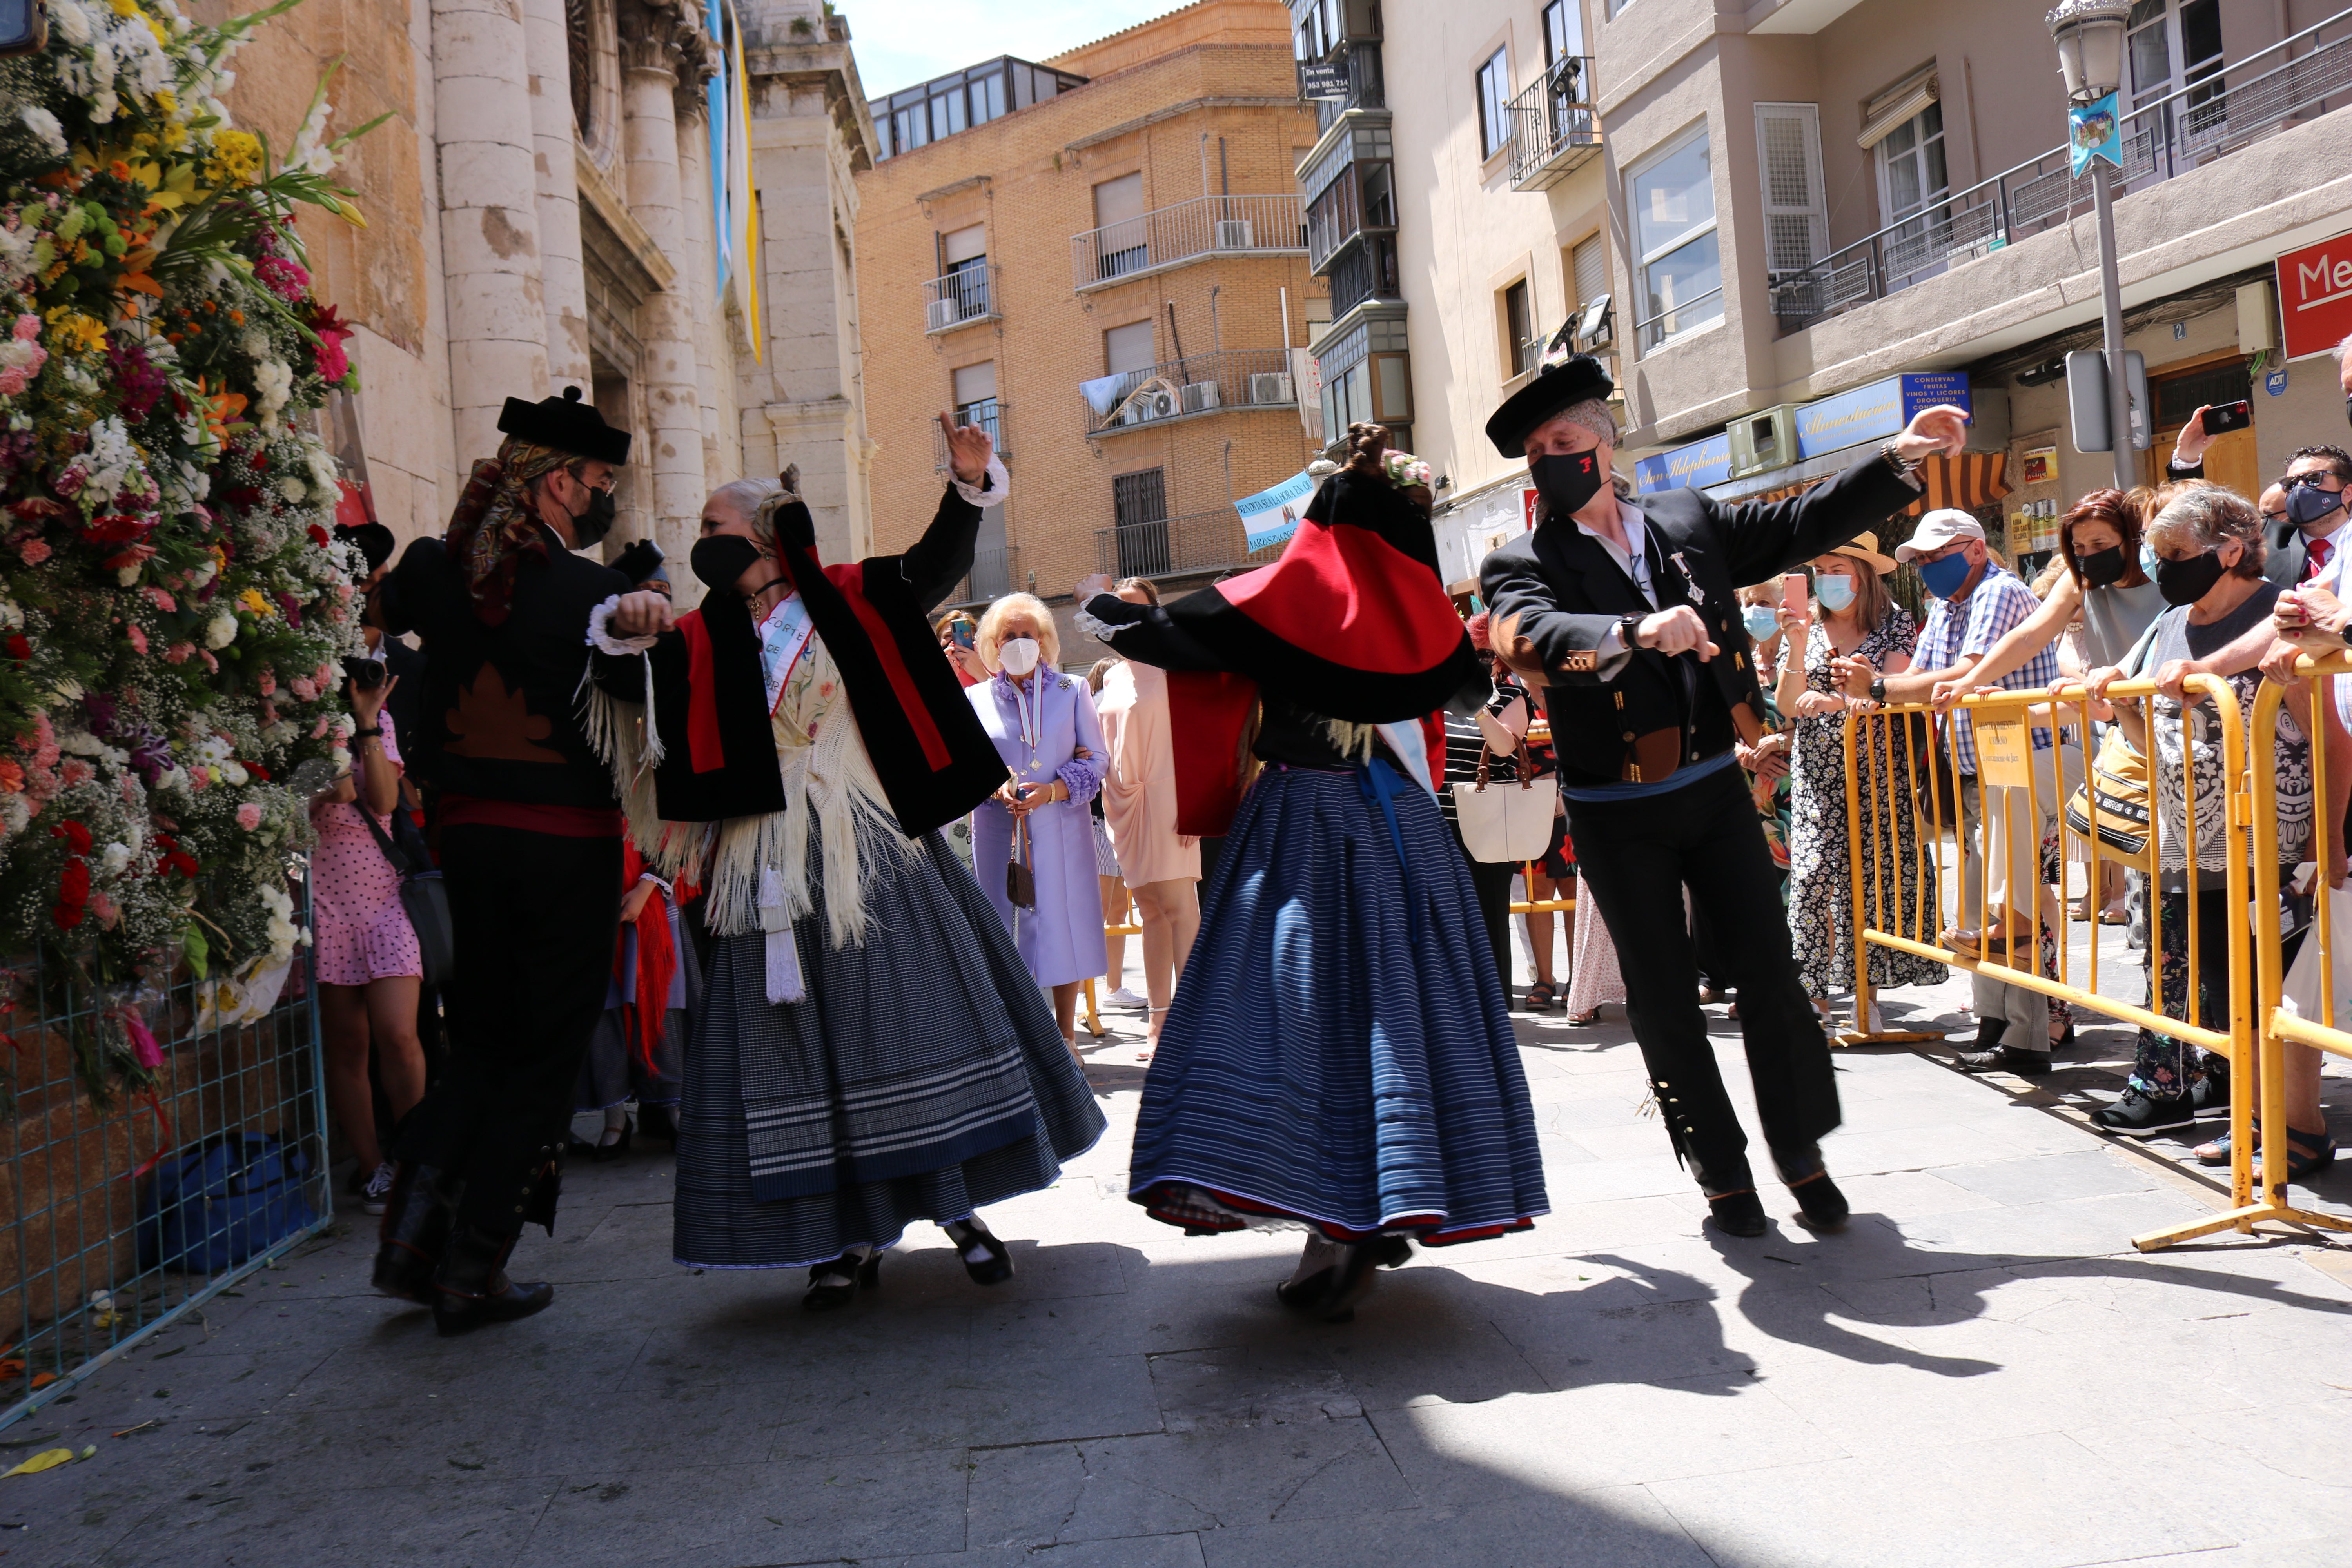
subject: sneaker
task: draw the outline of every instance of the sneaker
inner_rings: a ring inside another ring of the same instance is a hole
[[[2147,1095],[2137,1089],[2127,1087],[2117,1100],[2091,1113],[2092,1124],[2105,1131],[2135,1137],[2143,1137],[2192,1126],[2196,1117],[2189,1094],[2158,1098]]]
[[[2192,1082],[2189,1098],[2194,1113],[2200,1118],[2227,1114],[2231,1105],[2231,1082],[2227,1066],[2216,1059],[2202,1076]]]
[[[394,1177],[394,1165],[389,1161],[381,1163],[362,1188],[360,1195],[364,1212],[372,1215],[381,1215],[385,1213]]]
[[[1125,1009],[1142,1009],[1149,1005],[1147,998],[1135,993],[1131,989],[1122,986],[1112,991],[1103,998],[1103,1006]]]

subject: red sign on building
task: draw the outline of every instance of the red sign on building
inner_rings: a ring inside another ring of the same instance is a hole
[[[2284,329],[2284,356],[2290,360],[2331,350],[2352,333],[2352,232],[2277,258],[2276,276]]]

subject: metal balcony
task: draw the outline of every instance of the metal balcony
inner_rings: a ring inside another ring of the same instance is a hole
[[[1296,194],[1263,195],[1221,195],[1196,198],[1073,237],[1074,289],[1082,293],[1149,276],[1203,258],[1219,256],[1304,254],[1305,242]]]
[[[1600,154],[1602,131],[1591,101],[1592,58],[1566,55],[1507,106],[1511,188],[1516,191],[1548,190]]]
[[[1286,350],[1230,351],[1199,355],[1080,384],[1089,437],[1221,413],[1255,408],[1295,409],[1297,398]]]
[[[1152,578],[1221,571],[1238,566],[1263,564],[1279,554],[1283,545],[1274,544],[1254,554],[1248,550],[1241,519],[1230,507],[1214,511],[1131,522],[1097,531],[1097,570],[1119,578],[1136,576]]]
[[[966,326],[1002,320],[999,300],[1002,268],[982,264],[962,267],[923,284],[925,335],[936,335]]]
[[[959,407],[956,412],[959,425],[981,426],[988,432],[994,445],[995,455],[1001,458],[1011,456],[1005,431],[1006,406],[993,398]],[[934,420],[930,422],[935,458],[935,472],[946,472],[950,466],[946,436]]]
[[[2094,201],[2091,174],[2072,175],[2067,147],[2062,146],[1952,195],[1803,268],[1773,276],[1770,294],[1779,325],[1785,334],[1892,293],[2090,212]],[[2118,130],[2123,162],[2116,179],[2126,195],[2230,154],[2288,126],[2352,103],[2352,10],[2348,10],[2122,117]]]
[[[948,603],[958,607],[981,606],[1024,586],[1019,570],[1019,546],[1007,546],[977,550],[970,574],[954,589]]]

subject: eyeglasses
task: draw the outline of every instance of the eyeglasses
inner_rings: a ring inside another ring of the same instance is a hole
[[[2279,482],[2284,492],[2308,486],[2328,489],[2320,481],[2337,478],[2333,473],[2326,470],[2315,470],[2286,477]],[[2336,488],[2341,488],[2343,482],[2338,479]]]

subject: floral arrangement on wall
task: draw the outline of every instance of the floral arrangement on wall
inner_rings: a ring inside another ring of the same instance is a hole
[[[294,142],[279,154],[223,107],[236,52],[291,0],[213,27],[197,25],[171,0],[48,0],[47,47],[0,63],[0,958],[42,953],[44,973],[72,976],[100,999],[162,986],[183,961],[216,988],[282,971],[303,941],[289,875],[310,832],[294,775],[306,761],[348,767],[340,659],[358,646],[357,554],[331,535],[339,474],[311,417],[332,390],[355,388],[344,323],[315,293],[293,214],[307,204],[360,223],[350,191],[329,181],[339,150],[372,125],[331,140],[323,81]],[[148,1087],[163,1058],[137,1009],[100,1003],[73,1032],[79,1076],[94,1097]]]

